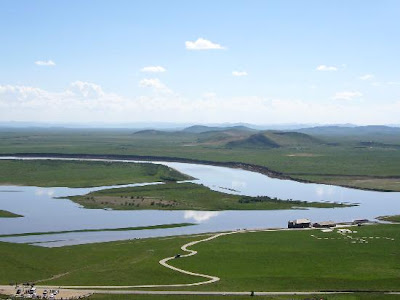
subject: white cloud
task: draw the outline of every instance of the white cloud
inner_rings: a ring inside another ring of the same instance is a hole
[[[205,92],[202,96],[203,98],[210,99],[215,99],[217,95],[216,94],[215,92]]]
[[[367,80],[371,80],[375,77],[374,76],[373,74],[366,74],[361,76],[358,78],[365,81]]]
[[[159,73],[166,72],[166,69],[164,67],[160,66],[146,66],[148,67],[143,67],[141,70],[141,72],[155,73]]]
[[[363,96],[363,94],[357,91],[344,91],[342,92],[337,92],[333,97],[334,100],[353,100],[354,98],[358,98],[362,96]]]
[[[337,71],[338,69],[338,68],[334,66],[320,65],[316,67],[316,70],[319,71]]]
[[[146,78],[139,81],[139,87],[148,88],[152,88],[158,91],[166,93],[171,93],[172,91],[163,83],[157,78]]]
[[[80,81],[76,81],[72,83],[70,87],[69,92],[71,92],[76,96],[86,98],[96,98],[104,96],[105,94],[101,86],[93,83]]]
[[[155,122],[225,123],[240,122],[259,124],[264,124],[266,119],[270,123],[291,123],[295,121],[299,123],[319,123],[323,124],[334,123],[379,124],[398,123],[398,113],[400,109],[400,99],[375,101],[364,101],[362,106],[358,101],[312,101],[297,99],[282,99],[259,97],[223,97],[213,94],[200,95],[192,98],[183,97],[175,93],[154,93],[150,95],[133,97],[126,97],[105,91],[99,84],[77,81],[68,86],[64,91],[58,92],[49,91],[35,87],[23,86],[0,85],[0,121],[78,122],[101,122],[110,123]],[[347,98],[352,95],[338,93],[338,97]],[[354,95],[362,94],[357,92],[345,92]]]
[[[221,212],[194,211],[185,211],[184,214],[184,218],[187,219],[192,219],[197,222],[201,223],[202,222],[208,221],[210,219],[219,215],[220,213]]]
[[[195,41],[186,41],[185,43],[186,49],[191,50],[207,50],[216,49],[218,50],[227,49],[219,44],[215,43],[214,43],[208,40],[201,38],[199,38]]]
[[[249,74],[245,71],[233,71],[232,74],[234,76],[239,77],[243,76],[247,76]]]
[[[44,61],[38,60],[40,61],[35,61],[35,64],[39,66],[54,66],[56,65],[54,61],[50,60]]]

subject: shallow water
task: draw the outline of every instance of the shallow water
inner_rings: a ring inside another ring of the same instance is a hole
[[[66,188],[62,187],[46,188],[18,186],[0,186],[0,208],[23,215],[23,218],[0,218],[0,234],[88,229],[115,228],[189,222],[198,223],[194,226],[175,228],[132,231],[90,232],[55,234],[20,237],[0,238],[1,241],[36,244],[42,246],[52,247],[77,244],[139,238],[231,230],[245,228],[285,227],[288,220],[298,218],[309,218],[313,221],[333,220],[338,221],[349,221],[362,218],[372,219],[378,216],[400,213],[400,192],[385,192],[367,191],[320,184],[299,183],[294,181],[271,178],[265,175],[239,169],[182,163],[168,162],[155,162],[169,166],[196,178],[195,182],[223,192],[253,196],[264,195],[286,199],[359,203],[359,206],[344,208],[260,211],[224,211],[218,212],[196,211],[163,211],[153,210],[131,211],[112,211],[100,209],[86,209],[67,199],[57,199],[53,198],[85,194],[92,191],[111,187],[81,188]],[[136,186],[132,184],[119,186]]]

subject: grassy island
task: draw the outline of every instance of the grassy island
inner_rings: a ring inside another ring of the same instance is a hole
[[[0,210],[0,218],[13,218],[22,217],[22,216],[5,210]]]
[[[152,185],[137,187],[119,188],[97,191],[81,196],[74,196],[69,198],[87,208],[107,208],[127,210],[144,209],[186,210],[261,210],[284,209],[315,207],[322,208],[344,207],[348,205],[337,203],[327,203],[311,202],[291,200],[282,200],[265,196],[261,197],[250,197],[230,194],[214,191],[205,186],[192,183],[169,183],[158,185]]]

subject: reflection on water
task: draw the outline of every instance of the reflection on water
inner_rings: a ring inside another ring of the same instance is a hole
[[[53,196],[55,192],[53,189],[49,189],[37,188],[35,192],[35,195],[42,196],[40,195],[44,195]]]
[[[319,184],[311,184],[271,178],[261,174],[237,169],[181,163],[161,162],[166,165],[174,168],[197,179],[192,182],[204,185],[221,192],[253,196],[265,195],[282,199],[360,203],[359,206],[345,208],[323,209],[263,211],[225,211],[221,212],[195,211],[164,211],[154,210],[132,211],[109,211],[101,209],[86,209],[67,199],[58,199],[62,197],[80,195],[111,187],[81,188],[46,188],[15,186],[0,186],[0,209],[6,210],[25,216],[21,218],[0,218],[0,234],[88,229],[117,228],[188,222],[195,222],[199,225],[178,228],[132,231],[110,232],[91,232],[0,238],[1,241],[38,244],[51,247],[86,243],[161,236],[210,232],[248,228],[285,227],[288,220],[299,218],[308,218],[314,221],[332,220],[337,221],[350,221],[363,218],[372,219],[381,215],[400,214],[400,193],[366,191]],[[146,184],[117,185],[117,187],[140,186]]]
[[[330,196],[334,195],[334,187],[332,186],[320,186],[316,187],[316,195],[321,198],[325,197],[326,196]]]
[[[232,189],[237,190],[241,190],[245,188],[247,187],[245,186],[247,186],[245,181],[239,181],[236,180],[232,181],[231,185]]]
[[[217,216],[221,213],[218,212],[202,211],[185,211],[184,214],[184,218],[187,220],[193,220],[199,223],[201,223],[207,221],[212,218]]]

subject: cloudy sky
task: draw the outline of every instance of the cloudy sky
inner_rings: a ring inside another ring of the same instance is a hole
[[[254,1],[205,1],[29,1],[1,0],[0,8],[0,121],[81,122],[187,122],[196,123],[247,122],[257,124],[308,123],[400,124],[400,1],[373,0],[301,1]]]

